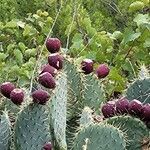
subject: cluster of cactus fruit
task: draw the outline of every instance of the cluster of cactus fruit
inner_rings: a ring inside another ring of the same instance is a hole
[[[66,55],[61,52],[61,43],[59,39],[55,38],[48,38],[46,42],[46,47],[51,54],[48,57],[48,63],[42,66],[38,78],[38,83],[34,83],[40,88],[32,91],[31,98],[25,94],[23,90],[15,87],[14,83],[8,82],[2,83],[0,87],[0,92],[5,97],[1,97],[0,110],[1,114],[0,121],[0,150],[150,150],[150,132],[149,128],[150,120],[150,77],[146,75],[144,77],[137,79],[130,85],[126,91],[125,96],[117,100],[106,102],[102,83],[100,79],[106,77],[109,73],[109,67],[105,64],[101,64],[94,70],[94,64],[92,60],[86,59],[81,62],[80,69],[82,71],[78,71],[79,67],[75,62],[75,60]]]

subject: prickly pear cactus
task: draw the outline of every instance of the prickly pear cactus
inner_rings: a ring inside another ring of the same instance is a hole
[[[17,121],[15,127],[15,135],[14,137],[16,150],[41,150],[43,146],[45,143],[50,141],[49,126],[49,119],[48,110],[47,106],[43,106],[38,104],[30,104],[30,105],[25,108],[25,109],[21,111],[17,119]]]
[[[114,127],[111,125],[98,124],[92,125],[92,124],[86,127],[82,128],[81,129],[77,134],[74,143],[73,150],[109,150],[126,150],[126,144],[125,135],[119,129]]]
[[[104,97],[104,93],[101,85],[100,84],[99,80],[93,75],[85,75],[85,77],[84,75],[82,79],[83,81],[82,97],[82,100],[83,106],[87,106],[91,108],[93,108],[94,111],[97,111],[98,110],[101,103],[104,102],[105,98]]]
[[[137,99],[139,100],[143,103],[150,103],[150,78],[146,78],[146,79],[137,80],[133,83],[131,84],[127,90],[126,95],[129,100]]]
[[[127,139],[128,143],[127,146],[127,150],[143,150],[144,146],[145,148],[147,143],[147,149],[145,150],[148,150],[148,143],[150,140],[149,130],[148,129],[145,124],[141,121],[139,119],[128,116],[120,116],[116,117],[113,117],[105,121],[107,122],[107,123],[119,128],[121,130],[127,134]]]
[[[0,149],[3,150],[8,150],[10,144],[11,134],[10,123],[9,118],[7,112],[3,112],[3,113],[0,117]]]
[[[60,73],[57,79],[57,85],[54,91],[54,94],[51,99],[50,104],[50,113],[51,123],[50,121],[51,129],[54,142],[55,140],[55,145],[54,145],[56,149],[65,150],[67,150],[66,137],[66,123],[67,105],[67,78],[65,73]]]

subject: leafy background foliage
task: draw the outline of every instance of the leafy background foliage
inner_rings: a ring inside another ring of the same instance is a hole
[[[43,1],[37,0],[30,1],[28,0],[2,0],[0,6],[1,10],[0,19],[0,68],[1,72],[0,77],[0,83],[8,80],[16,82],[21,86],[29,87],[32,79],[33,71],[35,68],[35,64],[38,64],[37,73],[47,54],[46,48],[43,45],[47,35],[51,31],[49,36],[61,38],[63,49],[65,51],[73,57],[77,57],[78,65],[83,58],[89,58],[98,63],[108,63],[111,69],[109,76],[103,81],[107,91],[108,97],[109,97],[115,92],[122,92],[126,87],[126,83],[134,79],[137,75],[138,70],[141,65],[144,64],[149,68],[150,60],[150,19],[149,12],[150,4],[145,0],[141,0],[142,6],[137,6],[137,1],[133,0],[103,0],[97,0],[93,1],[89,0],[50,0],[52,1],[44,0]]]

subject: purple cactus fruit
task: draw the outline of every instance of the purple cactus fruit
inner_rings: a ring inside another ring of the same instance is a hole
[[[54,53],[58,52],[59,51],[61,47],[61,43],[59,39],[57,38],[48,38],[46,41],[46,46],[49,52]]]
[[[39,80],[38,78],[39,83],[45,87],[45,88],[54,89],[56,85],[55,79],[54,78],[50,73],[46,72],[45,72],[40,75],[39,76]]]
[[[115,101],[110,101],[108,102],[102,106],[101,110],[105,118],[113,117],[115,114]]]
[[[57,69],[53,67],[48,64],[46,64],[42,66],[42,70],[40,74],[45,73],[43,72],[48,72],[49,73],[54,77],[57,73]]]
[[[8,98],[10,98],[10,95],[11,91],[15,89],[14,83],[13,85],[11,82],[4,82],[6,83],[2,83],[0,86],[0,91],[2,94],[4,96]]]
[[[142,110],[143,106],[141,102],[135,99],[131,101],[130,101],[129,105],[129,109],[128,110],[129,114],[139,116],[140,117]]]
[[[13,103],[17,105],[21,105],[22,101],[23,103],[24,97],[24,93],[22,89],[15,88],[17,89],[12,90],[10,94],[10,98]]]
[[[48,93],[45,91],[41,89],[37,90],[32,93],[33,102],[35,103],[38,103],[43,105],[48,101],[50,97]]]
[[[143,120],[149,122],[150,122],[150,104],[145,104],[143,107],[142,111],[142,115],[141,115]]]
[[[46,143],[43,147],[44,150],[52,150],[52,146],[51,142],[47,142],[49,143]]]
[[[117,101],[116,102],[116,110],[117,114],[123,114],[121,115],[126,114],[128,113],[129,103],[128,99],[127,99],[124,97],[122,98]]]
[[[89,73],[93,72],[93,61],[90,59],[84,59],[81,63],[81,67],[85,74],[91,74]]]
[[[98,68],[96,69],[96,73],[99,79],[100,78],[104,78],[108,75],[110,71],[109,67],[105,64],[100,64]]]
[[[62,69],[63,65],[63,58],[59,53],[55,53],[48,56],[48,61],[49,65],[50,65],[57,69],[57,70]]]

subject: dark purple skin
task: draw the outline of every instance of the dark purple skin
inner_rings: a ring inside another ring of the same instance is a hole
[[[141,114],[142,120],[143,120],[147,122],[150,122],[150,104],[145,104],[142,109],[142,116]]]
[[[115,101],[110,101],[108,102],[102,106],[101,110],[105,118],[113,117],[115,114]]]
[[[17,105],[21,105],[22,101],[23,103],[24,97],[24,93],[22,89],[16,89],[18,88],[14,89],[15,90],[11,91],[10,96],[11,101],[15,104]]]
[[[48,64],[46,64],[42,66],[42,70],[40,74],[45,73],[43,72],[48,72],[49,73],[54,77],[57,73],[57,69],[53,67]]]
[[[135,115],[139,117],[141,116],[142,108],[143,108],[143,104],[139,101],[134,99],[135,100],[130,101],[129,106],[129,107],[128,111],[130,115]]]
[[[59,51],[61,47],[61,43],[59,39],[57,38],[48,38],[46,41],[46,46],[49,52],[54,53],[58,52]]]
[[[11,91],[15,89],[15,85],[10,82],[4,82],[6,83],[2,83],[0,87],[0,91],[4,97],[5,96],[6,98],[10,98],[10,95]]]
[[[116,102],[116,113],[119,114],[124,115],[122,114],[127,114],[128,113],[129,103],[128,99],[127,99],[124,97],[122,98],[117,101]]]
[[[45,105],[48,100],[49,100],[50,96],[51,95],[47,94],[49,93],[41,89],[37,90],[32,93],[33,102],[35,103],[38,103],[42,105]]]
[[[44,74],[43,72],[40,76],[39,74],[39,79],[38,80],[40,84],[46,88],[53,89],[56,87],[56,83],[54,78],[50,73],[46,72]]]
[[[96,70],[96,73],[99,79],[101,78],[105,78],[109,73],[110,71],[109,67],[105,64],[100,64]]]
[[[43,147],[44,150],[52,150],[52,145],[49,141],[49,143],[46,143]]]
[[[84,74],[91,74],[89,73],[93,72],[93,61],[89,59],[86,59],[82,61],[81,64],[81,69],[83,70]]]
[[[50,65],[57,69],[57,70],[62,69],[63,65],[63,60],[64,60],[62,56],[58,53],[55,53],[48,56],[48,61],[49,65]]]

